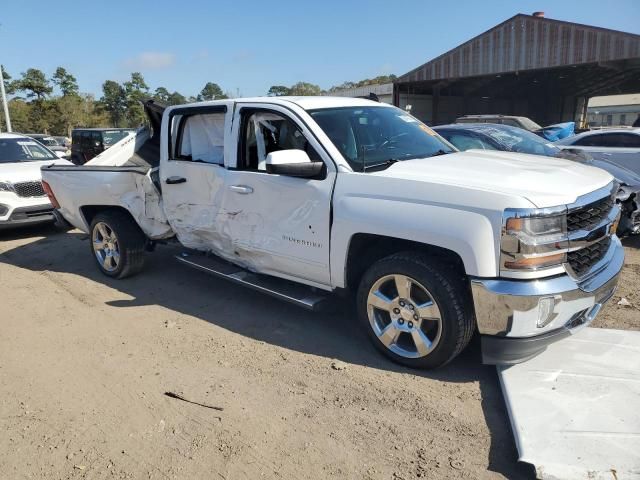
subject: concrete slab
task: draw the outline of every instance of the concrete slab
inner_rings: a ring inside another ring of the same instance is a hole
[[[552,345],[542,354],[524,363],[507,367],[497,367],[521,462],[534,464],[539,479],[600,479],[615,480],[640,479],[640,332],[591,328],[586,328],[571,337]]]

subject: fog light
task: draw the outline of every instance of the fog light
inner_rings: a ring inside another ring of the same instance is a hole
[[[6,205],[0,204],[0,216],[5,216],[8,211],[8,207]]]
[[[554,313],[554,309],[556,302],[556,297],[543,297],[539,299],[538,308],[538,314],[537,327],[542,328],[549,324],[555,317]]]

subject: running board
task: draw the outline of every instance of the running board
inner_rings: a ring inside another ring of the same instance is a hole
[[[309,310],[315,311],[319,310],[324,302],[328,297],[330,293],[282,279],[250,272],[216,257],[199,254],[183,253],[174,257],[179,261],[191,267],[220,278],[226,279],[240,285],[245,286],[274,297],[297,305]]]

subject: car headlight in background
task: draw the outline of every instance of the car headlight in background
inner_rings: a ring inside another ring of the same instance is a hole
[[[12,191],[14,191],[13,185],[9,182],[0,182],[0,191],[14,192]]]
[[[523,272],[533,272],[562,266],[567,260],[566,251],[568,247],[567,216],[565,208],[550,210],[505,210],[504,228],[501,243],[501,269],[506,276],[517,276]]]

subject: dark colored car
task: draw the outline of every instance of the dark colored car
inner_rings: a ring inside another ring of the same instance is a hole
[[[101,128],[77,128],[72,131],[71,161],[75,164],[81,165],[90,160],[126,136],[131,131],[135,129]]]
[[[618,236],[640,233],[640,176],[632,171],[601,158],[594,158],[586,152],[580,150],[562,149],[533,133],[519,128],[505,125],[482,123],[473,124],[453,124],[434,127],[435,131],[460,150],[480,149],[505,151],[563,158],[579,162],[606,170],[621,184],[618,194],[618,201],[622,209],[622,216],[618,230]]]

